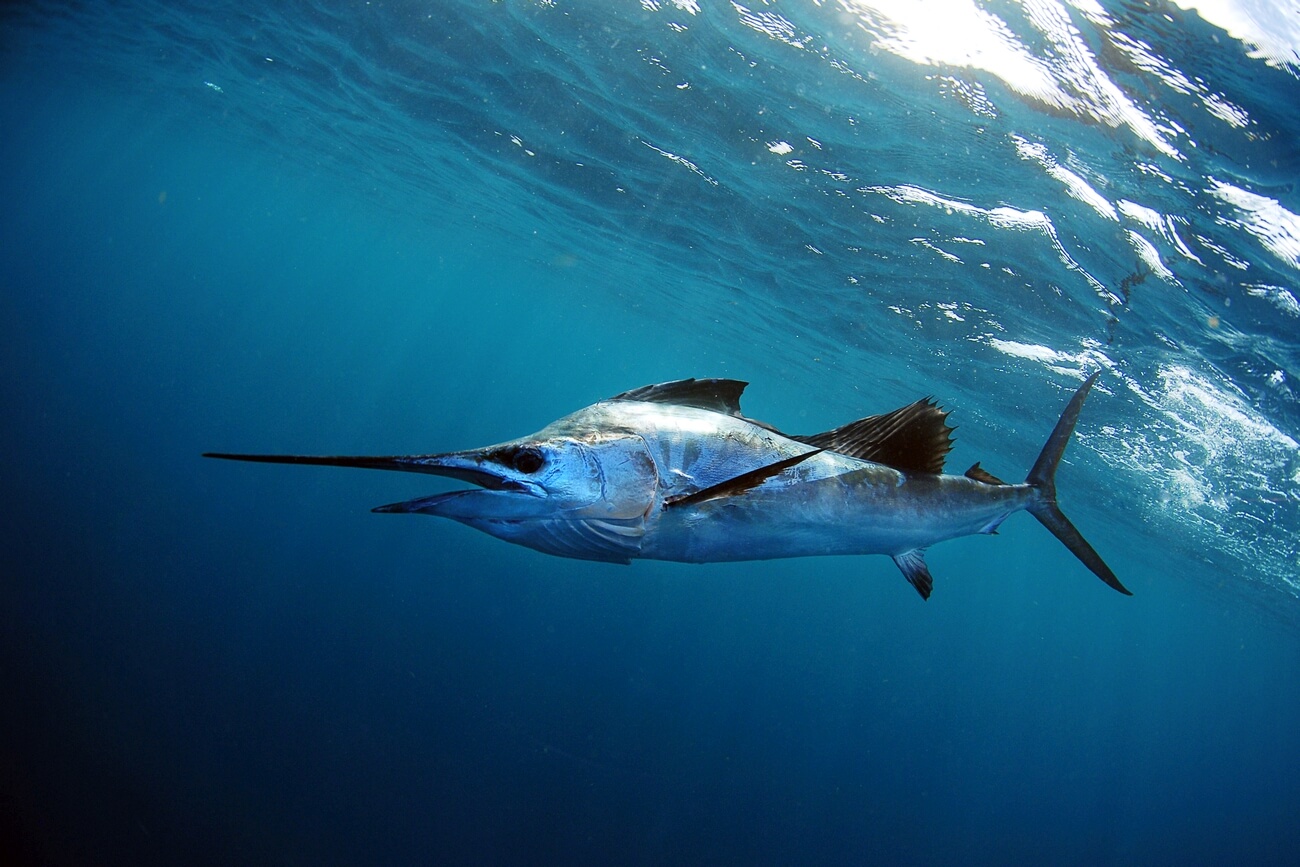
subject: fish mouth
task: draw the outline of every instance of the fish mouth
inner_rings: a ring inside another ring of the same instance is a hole
[[[555,518],[555,507],[543,492],[522,484],[511,482],[496,487],[458,490],[375,507],[371,512],[386,514],[422,514],[446,518],[468,523],[487,522],[519,523]]]
[[[371,512],[386,514],[424,514],[463,520],[521,520],[539,516],[550,511],[545,504],[545,492],[535,484],[510,477],[507,470],[484,458],[484,452],[475,451],[397,458],[397,469],[445,477],[472,484],[477,488],[451,491],[375,507]]]
[[[375,507],[371,511],[377,513],[416,513],[458,518],[471,518],[518,515],[534,511],[530,506],[539,503],[544,494],[537,486],[508,476],[504,468],[498,469],[490,462],[483,459],[481,451],[402,458],[400,469],[451,478],[472,484],[478,488],[451,491]]]
[[[409,468],[408,471],[419,472],[451,478],[473,484],[484,490],[523,493],[533,493],[531,486],[496,472],[481,467],[449,463],[432,463],[432,461],[455,456],[431,456],[421,459],[429,462],[422,465],[419,469]],[[452,493],[467,493],[464,491]]]
[[[395,514],[425,514],[443,517],[470,519],[485,519],[490,518],[519,520],[527,516],[518,514],[519,510],[514,507],[524,502],[537,502],[532,496],[521,497],[520,493],[526,493],[520,485],[513,489],[507,488],[457,490],[371,508],[372,513]]]

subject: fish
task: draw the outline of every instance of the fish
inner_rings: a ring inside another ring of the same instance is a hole
[[[562,417],[533,434],[486,447],[443,453],[381,456],[207,453],[203,457],[240,461],[392,470],[445,477],[477,486],[380,506],[373,512],[429,515],[451,519],[500,539],[560,557],[623,564],[639,559],[700,563],[837,555],[888,555],[924,600],[930,597],[934,584],[924,556],[929,546],[961,536],[994,533],[1011,514],[1025,510],[1051,532],[1090,571],[1118,593],[1132,595],[1058,507],[1055,475],[1098,370],[1075,391],[1023,483],[1006,483],[976,463],[961,476],[943,471],[953,440],[947,414],[931,397],[810,436],[789,434],[742,414],[739,400],[748,382],[721,378],[689,378],[634,388]]]

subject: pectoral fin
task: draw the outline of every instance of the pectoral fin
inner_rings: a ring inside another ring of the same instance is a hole
[[[929,599],[933,586],[933,580],[924,559],[924,549],[914,549],[892,557],[906,578],[924,599]]]
[[[756,487],[765,481],[825,450],[818,448],[799,455],[775,462],[689,494],[669,496],[664,499],[663,505],[665,509],[694,504],[721,498],[735,496]]]

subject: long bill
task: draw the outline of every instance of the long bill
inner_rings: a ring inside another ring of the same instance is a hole
[[[479,460],[472,453],[450,453],[427,455],[378,456],[332,456],[213,453],[203,453],[203,457],[227,460],[265,463],[346,467],[419,473],[451,478],[471,483],[487,489],[503,489],[513,484],[499,475],[478,468]]]

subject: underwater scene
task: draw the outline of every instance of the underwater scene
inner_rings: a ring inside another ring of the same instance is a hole
[[[48,0],[0,7],[0,480],[0,617],[0,849],[6,863],[54,865],[761,864],[1296,864],[1300,851],[1300,6],[1293,0],[273,0],[267,3]]]

